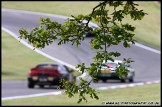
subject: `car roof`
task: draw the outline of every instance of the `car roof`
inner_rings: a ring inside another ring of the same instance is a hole
[[[38,65],[48,64],[57,65],[64,65],[62,64],[57,64],[53,62],[43,62],[36,65]]]
[[[38,63],[41,64],[56,64],[53,62],[41,62],[43,63]]]
[[[97,24],[90,22],[89,22],[88,26],[90,27],[94,27],[92,28],[96,27],[97,29],[98,25]],[[87,20],[83,20],[82,23],[84,24],[88,22]]]
[[[124,61],[118,60],[114,60],[114,62],[109,60],[105,63],[118,63],[116,64],[121,63]]]

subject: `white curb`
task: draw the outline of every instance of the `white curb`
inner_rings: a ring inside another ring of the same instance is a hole
[[[9,97],[1,98],[2,101],[7,100],[17,99],[24,98],[36,97],[40,96],[51,95],[58,95],[62,94],[62,91],[59,91],[55,92],[51,92],[45,93],[35,94],[29,95],[19,96]]]
[[[160,83],[160,80],[156,80],[158,81],[151,81],[139,83],[135,83],[123,85],[111,86],[103,87],[95,88],[98,90],[104,90],[111,89],[124,88],[133,87],[143,85],[147,85],[151,84]]]

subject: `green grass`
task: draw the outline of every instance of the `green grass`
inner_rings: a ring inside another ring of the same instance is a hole
[[[139,2],[135,2],[139,4],[139,9],[142,9],[149,14],[145,16],[143,20],[139,21],[132,21],[128,18],[127,17],[126,22],[128,22],[136,26],[135,37],[136,40],[141,43],[149,46],[160,50],[161,45],[159,44],[161,43],[160,38],[160,3],[159,3],[155,1],[141,1]],[[73,2],[75,1],[69,2],[58,2],[60,1],[54,2],[49,1],[47,2],[34,2],[20,1],[22,2],[17,1],[11,2],[13,1],[3,1],[2,4],[2,8],[6,8],[15,9],[32,11],[48,13],[57,14],[67,16],[90,13],[93,7],[99,3],[97,2],[93,1],[82,2],[84,1],[79,1]]]
[[[88,96],[85,97],[89,100],[88,101],[87,103],[84,101],[79,104],[77,104],[78,99],[78,95],[73,96],[75,97],[70,98],[66,95],[65,94],[65,93],[61,95],[53,95],[37,97],[27,98],[22,99],[18,99],[2,101],[2,105],[33,105],[38,106],[63,105],[103,105],[103,106],[105,105],[101,103],[104,102],[148,102],[146,103],[151,102],[157,103],[155,102],[158,102],[160,106],[161,105],[160,92],[160,84],[153,84],[149,85],[139,86],[128,88],[114,89],[102,90],[98,90],[98,95],[100,99],[99,100],[93,99],[92,99]],[[49,100],[46,100],[47,99]]]

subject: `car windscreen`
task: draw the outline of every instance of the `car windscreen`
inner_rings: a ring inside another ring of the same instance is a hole
[[[106,63],[106,66],[109,68],[116,68],[118,65],[119,64],[113,63]]]
[[[41,64],[36,66],[38,67],[36,68],[45,69],[57,69],[58,67],[58,65],[50,64]]]

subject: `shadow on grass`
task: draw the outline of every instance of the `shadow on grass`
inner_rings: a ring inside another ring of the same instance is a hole
[[[2,71],[2,76],[9,76],[18,75],[14,72],[8,71]]]

